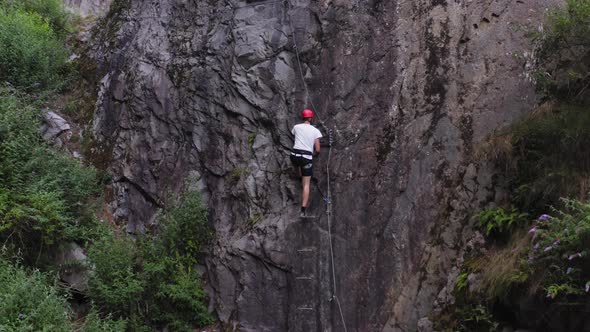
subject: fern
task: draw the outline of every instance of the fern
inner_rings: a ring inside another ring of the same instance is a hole
[[[528,220],[529,214],[518,212],[514,207],[509,210],[506,210],[502,208],[493,208],[484,210],[473,217],[473,218],[478,220],[476,227],[482,231],[486,237],[492,238],[496,238],[496,239],[505,237],[510,234],[510,232],[514,230],[516,226]]]

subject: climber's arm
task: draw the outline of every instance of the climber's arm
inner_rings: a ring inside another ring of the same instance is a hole
[[[315,147],[314,151],[316,156],[319,155],[321,146],[320,141],[320,140],[318,137],[315,141]]]

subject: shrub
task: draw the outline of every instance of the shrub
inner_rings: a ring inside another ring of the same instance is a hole
[[[539,215],[550,206],[558,204],[560,197],[582,197],[587,194],[588,188],[584,184],[590,176],[590,150],[586,149],[590,142],[590,133],[587,129],[590,125],[590,113],[586,107],[563,104],[525,120],[514,126],[512,130],[512,157],[515,161],[516,166],[515,171],[511,176],[514,193],[514,202],[519,208]]]
[[[70,15],[64,8],[63,0],[21,0],[21,6],[27,11],[36,13],[43,17],[49,23],[51,27],[58,36],[63,37],[71,30],[70,21]]]
[[[0,330],[7,331],[71,331],[71,325],[69,320],[70,312],[65,298],[59,294],[56,288],[48,283],[48,277],[40,272],[27,273],[23,269],[12,266],[5,261],[0,260],[0,304]]]
[[[590,257],[588,248],[590,247],[590,203],[585,203],[575,200],[564,200],[564,210],[553,210],[553,216],[542,214],[530,230],[515,232],[509,245],[490,252],[486,255],[470,261],[465,267],[457,283],[457,291],[464,291],[466,287],[466,276],[473,271],[480,275],[480,282],[476,294],[467,294],[468,304],[479,303],[495,303],[501,306],[517,308],[520,298],[537,299],[547,298],[549,302],[537,301],[535,310],[541,312],[549,310],[567,315],[585,311],[589,302],[587,296],[590,291]],[[551,306],[545,310],[544,306]]]
[[[195,191],[186,193],[178,205],[164,212],[161,219],[161,230],[156,237],[148,238],[145,248],[144,261],[145,276],[149,291],[146,295],[154,303],[152,307],[153,313],[150,317],[153,324],[160,324],[165,325],[176,331],[189,331],[192,325],[202,326],[210,323],[212,319],[204,302],[206,298],[202,286],[200,277],[195,269],[199,256],[204,252],[204,247],[210,240],[212,236],[212,230],[208,223],[206,210],[202,204],[200,194]]]
[[[110,317],[101,318],[96,310],[92,310],[87,315],[84,322],[83,326],[79,330],[82,332],[125,332],[127,327],[127,322],[124,320],[115,320]]]
[[[436,331],[447,332],[471,332],[475,331],[482,332],[498,332],[500,324],[495,319],[486,306],[479,304],[470,304],[461,307],[455,308],[436,317],[434,321],[434,327]]]
[[[0,0],[0,7],[7,11],[22,10],[28,12],[34,13],[39,15],[50,24],[51,28],[61,37],[65,37],[65,34],[71,29],[70,24],[70,14],[66,11],[62,0]]]
[[[0,8],[0,80],[9,82],[17,86],[27,89],[33,89],[51,86],[60,81],[59,77],[64,69],[67,54],[64,46],[47,22],[39,14],[18,10],[6,12]]]
[[[198,255],[202,253],[205,245],[209,243],[213,234],[212,229],[209,225],[207,217],[207,209],[202,205],[201,196],[198,191],[191,191],[186,193],[180,202],[174,207],[164,212],[160,221],[162,229],[159,235],[159,241],[164,250],[171,255],[185,257],[190,264],[196,264]]]
[[[208,312],[205,303],[206,298],[196,266],[205,246],[211,240],[212,232],[208,224],[206,210],[202,205],[200,195],[195,192],[188,192],[178,205],[163,212],[159,219],[160,229],[158,233],[144,235],[134,242],[125,237],[115,238],[109,236],[92,246],[88,256],[94,265],[94,270],[91,274],[89,284],[89,294],[102,313],[111,313],[120,318],[127,318],[131,327],[135,330],[155,326],[165,326],[174,331],[191,331],[193,326],[202,326],[212,322],[212,317]]]
[[[88,255],[93,265],[88,284],[88,293],[93,302],[101,311],[114,314],[116,318],[127,317],[136,317],[139,313],[139,305],[142,300],[142,294],[144,290],[144,284],[140,277],[138,269],[138,251],[133,241],[125,236],[118,237],[106,236],[91,246]]]
[[[96,221],[88,210],[88,200],[98,193],[97,175],[95,169],[83,166],[81,162],[48,147],[41,141],[38,131],[40,124],[37,112],[31,107],[26,105],[7,89],[0,87],[0,240],[22,251],[26,263],[30,257],[37,256],[43,246],[52,245],[63,240],[82,240],[81,235],[89,233],[89,229],[96,229]]]
[[[588,89],[590,82],[590,0],[567,0],[566,6],[549,12],[547,23],[543,32],[537,36],[540,42],[538,53],[539,68],[536,75],[539,88],[550,96],[568,100],[577,99],[584,95],[588,96]]]
[[[590,291],[588,276],[590,272],[590,257],[588,249],[590,245],[590,203],[584,203],[574,200],[566,200],[566,212],[554,212],[558,215],[552,218],[547,215],[541,216],[536,226],[529,231],[534,234],[533,243],[533,248],[530,254],[531,267],[538,272],[544,272],[543,277],[539,284],[547,292],[546,296],[554,298],[560,295],[579,295]]]
[[[175,331],[192,331],[192,326],[203,326],[212,322],[212,318],[208,311],[205,303],[206,297],[199,274],[194,267],[185,264],[186,259],[182,257],[176,257],[168,255],[164,256],[158,251],[159,247],[155,245],[147,252],[144,264],[146,285],[145,301],[150,303],[150,310],[146,318],[154,325],[163,325]]]

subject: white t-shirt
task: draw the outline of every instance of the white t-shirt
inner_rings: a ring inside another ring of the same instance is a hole
[[[316,128],[309,124],[304,123],[293,126],[292,133],[295,136],[295,140],[294,144],[293,149],[308,151],[313,153],[314,149],[314,144],[316,139],[323,137],[320,131]],[[303,155],[304,158],[312,160],[312,155]]]

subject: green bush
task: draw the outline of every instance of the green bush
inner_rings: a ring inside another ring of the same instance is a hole
[[[93,265],[88,284],[89,288],[88,293],[95,305],[103,312],[114,314],[118,318],[136,317],[139,313],[139,309],[145,285],[140,275],[138,264],[139,252],[132,240],[125,236],[117,237],[107,236],[91,245],[88,255]]]
[[[160,221],[162,229],[158,235],[160,245],[171,255],[184,257],[188,259],[187,263],[196,264],[198,255],[202,253],[204,247],[211,240],[213,233],[211,228],[208,223],[207,211],[202,203],[200,194],[194,190],[185,194],[178,205],[164,212]]]
[[[101,318],[96,310],[92,310],[86,315],[84,323],[82,327],[77,330],[84,332],[125,332],[127,329],[127,322],[124,320],[115,320],[110,318],[112,317]]]
[[[590,203],[585,203],[575,200],[564,200],[563,210],[553,210],[552,215],[542,214],[537,220],[534,226],[527,231],[514,231],[510,244],[491,251],[466,263],[457,281],[456,290],[462,294],[458,301],[467,299],[466,303],[461,304],[446,311],[449,316],[438,317],[447,323],[458,320],[458,311],[469,310],[476,304],[483,305],[495,304],[507,310],[517,310],[521,299],[535,300],[535,308],[526,310],[542,312],[546,310],[564,314],[564,318],[586,310],[589,303],[588,296],[590,292],[590,237]],[[479,281],[473,293],[469,293],[466,280],[470,273],[479,274]]]
[[[89,211],[89,200],[97,194],[99,189],[96,172],[93,168],[85,167],[81,162],[48,147],[41,141],[38,129],[40,127],[39,114],[33,107],[27,105],[8,89],[0,87],[0,240],[22,252],[26,263],[29,257],[37,257],[42,248],[66,240],[88,240],[81,237],[97,227],[96,222]]]
[[[42,273],[36,272],[29,274],[22,269],[11,266],[7,262],[0,260],[0,307],[0,331],[71,331],[70,316],[70,311],[65,297],[59,294],[56,287],[51,286],[48,282],[48,277]]]
[[[89,252],[89,257],[94,266],[89,283],[89,295],[103,314],[112,313],[115,317],[128,319],[130,326],[134,329],[160,326],[165,326],[174,331],[192,331],[193,326],[203,326],[213,321],[205,303],[206,298],[200,277],[195,268],[206,244],[211,240],[212,232],[208,224],[206,210],[201,203],[200,194],[189,191],[178,205],[163,212],[159,220],[161,228],[157,233],[144,235],[134,242],[125,237],[113,238],[108,236],[103,240],[94,244]]]
[[[178,205],[164,212],[160,219],[161,231],[149,240],[149,245],[145,246],[144,254],[146,282],[150,291],[145,295],[152,300],[154,313],[151,318],[153,324],[165,325],[176,331],[190,331],[192,326],[202,326],[212,322],[212,318],[208,312],[205,303],[206,298],[202,288],[201,280],[195,268],[200,256],[204,252],[204,247],[212,238],[212,230],[208,223],[207,212],[202,203],[199,192],[187,192]]]
[[[145,296],[146,302],[150,303],[150,311],[146,319],[156,326],[166,326],[175,331],[192,331],[193,326],[203,326],[212,322],[212,318],[208,312],[205,302],[206,298],[199,275],[195,269],[191,266],[184,265],[186,260],[182,257],[175,257],[168,254],[164,256],[157,250],[162,248],[155,244],[147,250],[144,265],[144,276],[147,286]]]
[[[512,132],[512,157],[516,162],[516,173],[511,174],[514,193],[514,203],[521,209],[535,214],[544,212],[549,206],[559,204],[559,197],[579,197],[585,195],[589,189],[583,186],[584,180],[590,178],[590,150],[586,147],[590,145],[590,113],[588,107],[575,106],[563,104],[543,113],[525,120],[513,127]]]
[[[494,332],[499,331],[500,324],[499,324],[491,313],[487,306],[479,304],[470,304],[454,308],[435,317],[434,324],[435,331],[448,332],[471,332],[475,331],[480,332]]]
[[[574,200],[566,200],[566,210],[562,212],[555,211],[556,217],[540,216],[538,223],[529,232],[534,234],[533,243],[533,249],[529,256],[530,266],[539,274],[543,273],[539,285],[547,292],[547,296],[553,298],[564,295],[580,295],[590,291],[590,280],[588,276],[590,272],[590,214],[590,203],[584,203]]]
[[[0,81],[5,81],[26,89],[35,89],[52,86],[61,81],[60,77],[65,69],[67,55],[65,47],[46,20],[38,14],[20,10],[8,11],[0,9]]]
[[[571,101],[589,95],[588,87],[590,83],[590,0],[567,0],[566,6],[550,12],[543,33],[537,34],[541,46],[538,51],[539,69],[536,76],[539,88],[550,96]]]
[[[71,16],[66,10],[62,0],[0,0],[0,7],[7,11],[23,10],[24,11],[37,14],[50,24],[51,28],[61,37],[65,37],[65,34],[71,30],[70,21]]]

